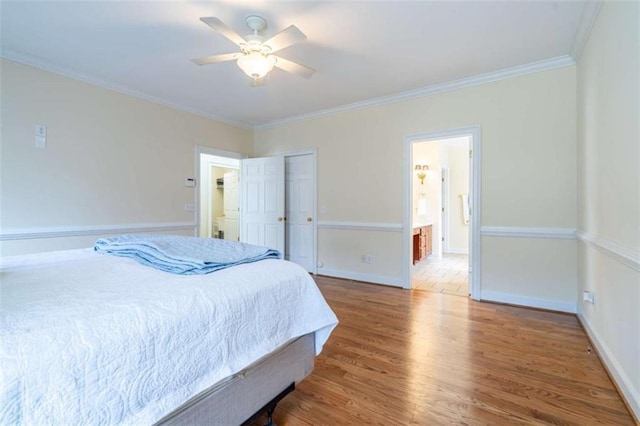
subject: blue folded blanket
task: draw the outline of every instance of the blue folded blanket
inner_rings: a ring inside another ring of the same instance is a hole
[[[94,248],[97,252],[132,258],[142,264],[167,272],[185,275],[206,274],[221,269],[241,264],[272,258],[278,259],[283,257],[278,250],[227,240],[170,235],[124,235],[115,237],[102,238],[96,241]]]

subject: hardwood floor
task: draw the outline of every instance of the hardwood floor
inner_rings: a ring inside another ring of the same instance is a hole
[[[340,321],[316,362],[314,372],[277,406],[275,420],[277,425],[343,425],[347,424],[426,425],[456,424],[485,425],[519,424],[618,425],[635,424],[596,355],[587,351],[589,343],[576,318],[571,315],[472,301],[465,298],[430,292],[411,291],[318,276],[316,281]]]

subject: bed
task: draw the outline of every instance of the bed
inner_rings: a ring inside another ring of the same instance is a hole
[[[0,424],[241,424],[263,409],[270,408],[312,370],[314,357],[319,353],[338,321],[308,273],[297,265],[284,260],[270,259],[242,264],[204,275],[176,275],[142,265],[132,259],[96,253],[92,248],[12,257],[2,259],[0,282]]]

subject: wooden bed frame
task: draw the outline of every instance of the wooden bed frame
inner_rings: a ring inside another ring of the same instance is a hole
[[[267,355],[238,373],[217,383],[189,400],[177,409],[159,421],[155,425],[192,425],[196,424],[219,425],[240,425],[253,419],[267,409],[272,410],[280,399],[293,389],[293,384],[297,384],[313,370],[315,351],[314,334],[310,333],[286,343],[275,351]]]

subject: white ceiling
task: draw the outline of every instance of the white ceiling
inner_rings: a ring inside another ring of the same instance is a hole
[[[338,1],[244,1],[230,0],[209,2],[123,1],[1,1],[1,54],[5,57],[217,119],[250,127],[263,125],[409,91],[423,90],[434,85],[551,59],[568,58],[579,42],[581,17],[587,3],[580,1]],[[238,51],[236,46],[198,20],[204,16],[215,16],[242,35],[248,34],[243,18],[252,14],[263,16],[269,25],[264,34],[267,38],[293,23],[308,36],[307,41],[280,51],[278,55],[317,69],[310,81],[275,68],[267,77],[264,87],[250,88],[246,77],[233,61],[200,67],[193,64],[191,58]]]

